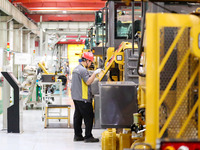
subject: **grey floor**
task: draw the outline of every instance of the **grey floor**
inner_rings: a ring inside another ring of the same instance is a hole
[[[74,131],[73,130],[73,116],[74,108],[73,103],[70,97],[66,92],[63,97],[63,102],[66,104],[70,104],[72,105],[71,114],[71,128],[67,128],[67,121],[63,120],[62,119],[60,123],[58,120],[50,120],[49,122],[49,126],[48,128],[44,128],[44,121],[42,121],[42,111],[40,110],[23,110],[23,133],[17,134],[19,133],[7,133],[7,131],[6,130],[2,130],[3,128],[3,115],[0,115],[0,150],[101,150],[101,142],[95,143],[84,143],[83,141],[79,142],[73,142]],[[104,130],[102,129],[93,129],[93,136],[98,138],[101,139],[101,135]],[[83,132],[84,134],[84,129]]]

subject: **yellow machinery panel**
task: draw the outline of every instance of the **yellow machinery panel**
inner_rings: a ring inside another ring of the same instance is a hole
[[[122,74],[124,70],[123,71],[124,59],[124,50],[126,49],[130,49],[132,48],[132,44],[128,42],[122,42],[119,46],[117,50],[114,50],[114,47],[109,47],[107,51],[107,59],[105,63],[105,70],[101,77],[98,78],[100,78],[99,81],[101,81],[110,68],[114,67],[116,62],[118,65],[119,63],[119,69],[121,72],[121,74]],[[117,79],[117,76],[113,76],[113,78],[115,81],[119,81]],[[122,75],[120,75],[120,81],[122,81],[123,80]]]
[[[191,29],[191,34],[190,43],[192,47],[191,48],[192,53],[196,56],[200,57],[200,30],[199,25],[196,26]]]
[[[145,65],[145,69],[146,78],[140,78],[140,83],[138,96],[139,102],[139,108],[145,108],[145,120],[146,130],[140,138],[137,132],[134,140],[132,137],[133,142],[131,148],[138,149],[156,149],[156,141],[160,139],[193,139],[200,140],[200,63],[199,61],[200,57],[200,17],[190,14],[155,13],[146,13],[146,26],[144,41]],[[121,148],[125,145],[130,145],[121,141],[129,141],[128,136],[122,137],[120,139],[120,135],[116,134],[112,130],[108,129],[108,131],[105,131],[102,136],[102,150],[113,150]],[[114,62],[114,57],[108,62],[107,68],[111,67]],[[123,50],[121,46],[113,55],[115,55]],[[116,143],[108,144],[109,136],[114,138],[109,140]],[[134,118],[134,123],[139,122]],[[143,123],[138,123],[138,125],[143,125]]]
[[[78,60],[80,59],[80,55],[78,55],[82,53],[82,49],[84,48],[84,44],[68,44],[68,55],[67,55],[68,57],[70,69],[70,70],[72,74],[73,69],[79,64]]]
[[[146,117],[146,131],[145,142],[150,144],[154,150],[156,146],[156,140],[165,138],[174,139],[200,139],[200,134],[198,129],[200,125],[200,117],[199,111],[200,101],[198,97],[200,97],[199,91],[200,87],[199,62],[199,54],[194,44],[200,41],[190,41],[193,40],[197,40],[198,37],[194,38],[194,29],[200,28],[200,18],[194,15],[174,14],[156,13],[147,13],[146,18],[146,43],[145,47],[146,57]],[[199,30],[195,31],[199,33]]]

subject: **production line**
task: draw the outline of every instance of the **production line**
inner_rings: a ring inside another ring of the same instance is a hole
[[[23,141],[15,144],[18,149],[28,149],[25,145],[19,144],[28,142],[23,136],[30,133],[32,149],[60,149],[115,150],[152,150],[156,149],[167,150],[195,150],[200,149],[200,114],[199,85],[200,75],[199,71],[200,27],[200,4],[199,0],[183,1],[158,0],[136,1],[127,0],[121,1],[104,1],[100,0],[85,2],[79,0],[69,1],[36,0],[32,1],[18,0],[14,1],[2,0],[0,4],[0,25],[3,39],[0,43],[0,69],[1,73],[0,88],[0,122],[2,119],[2,134],[0,131],[0,137],[4,138],[6,142],[0,141],[0,149],[12,149],[10,145],[5,143],[14,137],[12,133],[17,133]],[[5,11],[5,4],[17,12]],[[22,20],[18,20],[16,15],[21,16]],[[40,9],[39,3],[43,4]],[[41,140],[33,141],[37,138]],[[35,8],[31,7],[34,3]],[[37,128],[33,129],[34,124]],[[55,8],[51,8],[54,4]]]

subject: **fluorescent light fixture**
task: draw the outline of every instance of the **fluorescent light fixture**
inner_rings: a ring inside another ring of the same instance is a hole
[[[64,42],[65,40],[66,42],[66,38],[62,38],[60,41]]]

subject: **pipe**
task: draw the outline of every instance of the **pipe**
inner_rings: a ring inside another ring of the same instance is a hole
[[[135,29],[134,22],[134,3],[135,5],[134,1],[131,2],[132,8],[132,50],[134,55],[134,33]]]
[[[105,54],[103,53],[105,53],[104,49],[105,51],[104,46],[104,28],[103,24],[101,24],[102,30],[102,47],[103,57],[102,55],[103,61],[103,65],[105,61]],[[104,19],[104,10],[105,6],[102,10],[102,15]]]
[[[106,33],[106,39],[105,43],[107,44],[108,40],[108,6],[107,8],[108,3],[106,6],[106,29],[105,27]]]
[[[141,38],[139,48],[139,53],[138,60],[137,71],[138,75],[142,77],[146,77],[146,74],[143,74],[139,72],[140,63],[141,55],[144,50],[143,43],[144,34],[145,26],[145,18],[146,14],[145,16],[146,12],[146,3],[142,1],[142,21],[141,34]]]
[[[106,11],[105,14],[106,14],[105,18],[106,16],[105,20],[106,20],[105,24],[106,28],[105,27],[106,35],[104,35],[104,27],[102,23],[102,44],[103,58],[103,65],[105,62],[105,50],[108,39],[108,8],[107,7],[108,3],[106,1],[106,8],[105,6],[102,10],[102,14],[104,17],[104,11]],[[105,43],[104,40],[104,36],[105,38]]]

